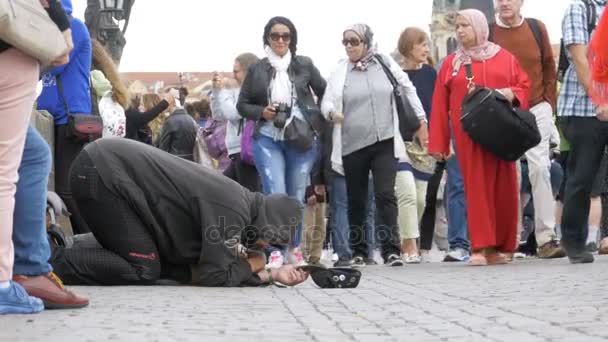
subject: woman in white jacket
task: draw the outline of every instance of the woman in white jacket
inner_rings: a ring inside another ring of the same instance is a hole
[[[259,61],[258,57],[251,53],[243,53],[235,58],[233,70],[234,76],[238,84],[238,88],[227,88],[223,83],[222,77],[218,74],[214,75],[211,97],[211,111],[214,119],[227,121],[225,144],[232,164],[224,171],[224,175],[234,180],[252,192],[260,192],[260,180],[255,166],[246,163],[242,161],[240,156],[241,148],[241,131],[245,124],[245,120],[238,112],[236,106],[239,95],[241,85],[247,74],[249,67]]]
[[[383,55],[378,55],[373,40],[373,33],[367,24],[356,24],[346,29],[343,34],[343,43],[348,58],[340,61],[331,76],[322,103],[322,111],[326,118],[334,122],[333,145],[331,159],[334,169],[343,168],[347,186],[349,220],[351,229],[350,242],[354,258],[350,261],[353,267],[364,267],[368,252],[364,230],[368,184],[367,180],[370,170],[373,176],[377,213],[377,234],[384,262],[390,266],[402,266],[403,262],[400,257],[400,240],[397,219],[398,212],[395,191],[395,180],[398,160],[407,159],[404,142],[399,131],[398,118],[392,91],[392,86],[378,59],[387,64],[398,83],[405,87],[408,99],[422,123],[421,128],[416,134],[420,141],[426,142],[428,138],[425,114],[415,88],[408,77],[390,57]]]

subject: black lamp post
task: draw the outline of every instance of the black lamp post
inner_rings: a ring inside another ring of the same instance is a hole
[[[89,29],[91,37],[97,39],[106,49],[109,52],[116,64],[119,64],[126,41],[124,35],[127,28],[132,7],[135,0],[87,0],[87,9],[85,13],[86,24]]]

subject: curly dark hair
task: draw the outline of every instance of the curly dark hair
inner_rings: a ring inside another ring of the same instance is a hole
[[[269,37],[271,30],[274,25],[281,24],[287,26],[291,34],[291,38],[289,46],[289,49],[294,57],[296,55],[297,47],[297,43],[298,39],[297,30],[291,20],[285,17],[279,16],[271,18],[265,26],[264,31],[263,38],[263,42],[264,46],[270,46]]]

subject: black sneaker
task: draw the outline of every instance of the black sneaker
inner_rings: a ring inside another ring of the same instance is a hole
[[[401,266],[405,265],[404,264],[403,260],[397,255],[395,254],[391,254],[386,260],[385,264],[392,267]]]
[[[375,266],[379,264],[372,258],[366,258],[365,261],[364,261],[367,266]]]
[[[353,268],[358,268],[365,267],[366,265],[363,257],[361,257],[357,256],[359,257],[354,257],[350,262],[350,266]]]
[[[592,254],[590,252],[586,251],[582,251],[577,253],[568,254],[569,261],[573,264],[579,264],[592,263],[594,262],[594,258]]]
[[[333,266],[336,267],[350,267],[351,265],[351,260],[347,259],[339,259],[339,260],[335,262]]]
[[[570,263],[575,264],[579,264],[592,263],[594,262],[594,258],[592,254],[586,250],[577,248],[573,248],[567,244],[563,239],[561,245],[565,251],[569,259]]]

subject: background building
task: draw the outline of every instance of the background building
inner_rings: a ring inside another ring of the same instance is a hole
[[[462,9],[475,8],[483,11],[490,22],[494,20],[494,7],[493,0],[433,0],[431,28],[431,35],[433,50],[433,56],[436,61],[440,61],[457,48],[457,42],[454,28],[456,15],[457,11]]]

